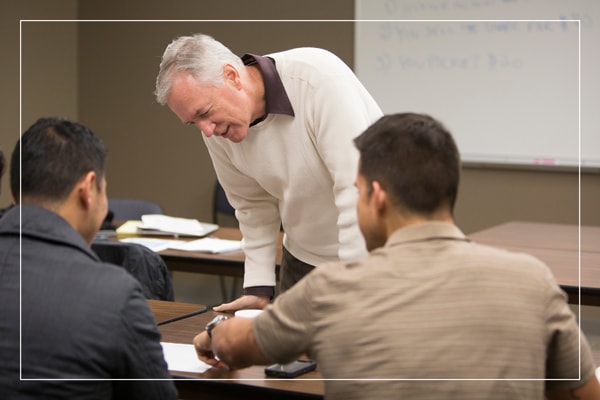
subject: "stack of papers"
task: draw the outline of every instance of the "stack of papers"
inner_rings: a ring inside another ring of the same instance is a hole
[[[142,216],[142,221],[128,221],[117,229],[117,234],[140,234],[182,236],[190,236],[203,237],[213,232],[218,229],[218,225],[214,224],[200,222],[195,219],[180,218],[168,216],[160,214],[148,214]]]
[[[177,218],[159,214],[142,215],[142,223],[138,227],[138,231],[156,231],[165,233],[189,236],[205,236],[213,232],[218,229],[218,225],[214,224],[202,223],[195,219]]]

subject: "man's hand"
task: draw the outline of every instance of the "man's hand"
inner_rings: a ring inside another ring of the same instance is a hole
[[[253,332],[253,321],[256,319],[248,318],[237,318],[233,317],[226,320],[213,327],[211,339],[206,331],[204,331],[195,336],[193,342],[198,358],[202,361],[214,367],[233,369],[244,368],[254,364],[263,365],[273,364],[272,360],[266,358],[258,347],[255,340]]]
[[[212,351],[212,343],[211,339],[205,330],[194,337],[193,342],[199,361],[200,360],[211,366],[215,367],[224,368],[228,368],[228,366],[221,362]]]
[[[269,303],[271,299],[267,296],[244,295],[239,298],[229,303],[222,304],[218,306],[213,308],[214,311],[219,312],[234,312],[241,309],[264,309]]]

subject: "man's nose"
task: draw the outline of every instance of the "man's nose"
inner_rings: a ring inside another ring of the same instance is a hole
[[[211,137],[214,133],[215,128],[215,124],[209,121],[198,121],[197,120],[196,125],[201,132],[207,137]]]

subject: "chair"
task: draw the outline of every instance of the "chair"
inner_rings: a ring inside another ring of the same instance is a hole
[[[223,214],[235,217],[235,209],[232,207],[227,198],[224,190],[219,181],[216,180],[213,195],[213,223],[218,224],[219,218],[219,214]],[[238,287],[238,277],[233,277],[231,289],[231,295],[229,296],[227,292],[225,277],[221,275],[219,277],[220,281],[222,297],[224,301],[229,301],[234,299],[237,287]]]
[[[141,219],[141,216],[145,214],[164,214],[164,212],[160,205],[152,201],[142,199],[126,198],[108,198],[108,207],[110,211],[112,211],[114,220],[124,221],[129,220],[137,220]]]
[[[235,217],[235,209],[232,207],[227,198],[224,190],[218,180],[215,183],[213,195],[213,208],[212,213],[213,219],[213,223],[218,224],[218,218],[219,214],[223,214]]]
[[[104,240],[97,240],[92,243],[92,249],[102,261],[124,267],[130,274],[140,282],[144,296],[148,299],[174,301],[174,292],[169,271],[165,263],[161,257],[153,251],[144,246],[138,244]]]

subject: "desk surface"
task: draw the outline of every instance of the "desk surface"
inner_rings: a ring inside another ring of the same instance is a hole
[[[324,387],[321,374],[316,371],[308,373],[293,379],[269,379],[264,376],[264,366],[254,366],[248,368],[232,371],[213,368],[201,374],[172,371],[173,375],[178,377],[193,378],[197,380],[189,380],[177,381],[178,389],[187,393],[183,398],[190,398],[190,393],[198,392],[198,398],[210,398],[208,391],[213,390],[218,394],[218,398],[225,398],[226,392],[231,395],[239,396],[244,395],[244,399],[248,399],[247,394],[240,391],[247,389],[266,398],[266,392],[279,398],[322,398]],[[159,326],[163,341],[168,342],[191,344],[194,336],[203,330],[205,326],[217,313],[209,310],[207,313]],[[158,322],[202,308],[202,305],[152,300],[147,300]]]
[[[582,298],[582,304],[600,305],[600,227],[541,223],[519,222],[510,222],[469,235],[472,241],[513,251],[528,253],[538,258],[547,264],[552,271],[559,285],[570,294],[575,294],[581,286]],[[588,300],[583,301],[583,294],[589,295]]]
[[[580,243],[582,252],[591,252],[600,253],[600,227],[592,226],[582,226],[563,224],[537,223],[524,222],[508,222],[476,233],[469,236],[485,243],[521,247],[563,250],[579,250],[579,237],[581,238]]]

